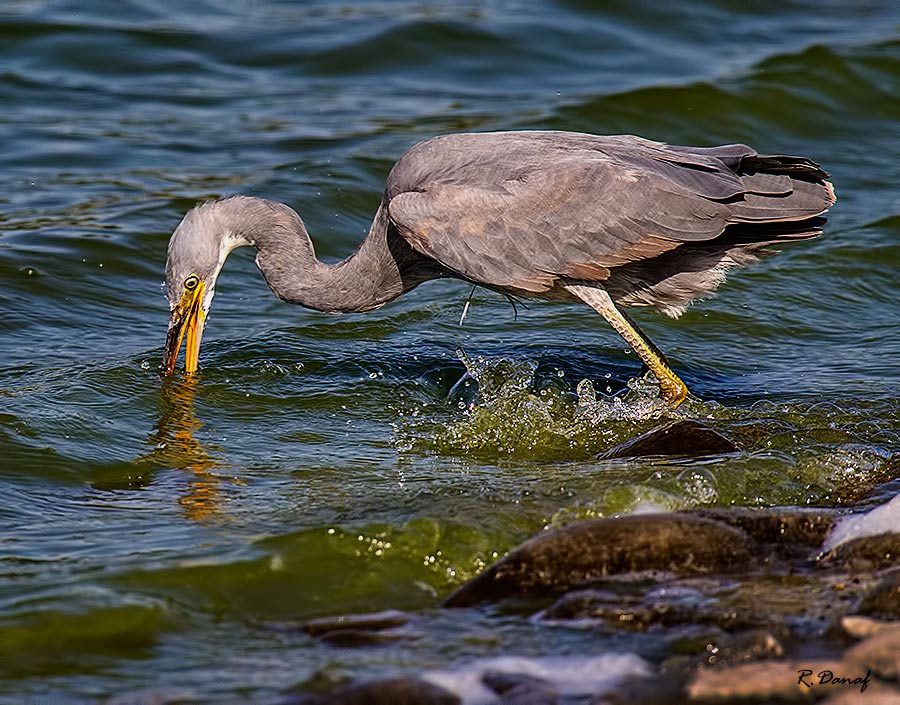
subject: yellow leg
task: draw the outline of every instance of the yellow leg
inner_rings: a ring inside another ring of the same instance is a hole
[[[627,315],[618,310],[608,293],[598,286],[567,284],[564,288],[599,312],[633,349],[642,361],[655,375],[660,385],[660,397],[673,407],[677,407],[688,395],[687,387],[683,382],[671,369],[664,355]]]

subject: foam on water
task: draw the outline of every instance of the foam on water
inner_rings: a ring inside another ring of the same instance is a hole
[[[900,533],[900,495],[897,495],[887,503],[879,506],[865,513],[851,515],[838,522],[829,535],[823,545],[823,551],[829,551],[840,545],[859,538],[889,533]]]
[[[611,690],[628,677],[650,675],[651,671],[646,661],[632,653],[606,653],[592,656],[543,657],[507,656],[479,660],[454,670],[440,670],[425,672],[423,679],[458,695],[464,705],[486,705],[500,701],[496,693],[485,685],[483,679],[486,673],[498,673],[543,681],[563,696],[580,696],[597,695]]]

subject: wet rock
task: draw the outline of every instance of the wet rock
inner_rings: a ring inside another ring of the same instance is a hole
[[[104,701],[104,705],[191,705],[203,702],[203,698],[182,690],[157,690],[144,690],[118,694]]]
[[[900,631],[900,621],[890,621],[875,619],[869,617],[854,615],[846,615],[840,619],[840,625],[846,634],[857,639],[863,639],[888,630],[893,630]]]
[[[900,570],[894,570],[887,574],[882,581],[866,594],[861,601],[856,611],[860,614],[887,619],[900,619]]]
[[[844,661],[849,664],[856,664],[863,669],[869,669],[882,678],[895,681],[900,675],[900,630],[889,629],[881,631],[850,648],[844,655]]]
[[[303,623],[300,628],[312,636],[320,636],[327,633],[346,630],[363,631],[379,631],[406,625],[411,619],[410,615],[396,610],[387,610],[380,612],[346,615],[318,618]]]
[[[380,612],[348,615],[343,615],[318,618],[303,623],[289,622],[268,623],[268,628],[277,631],[303,631],[312,636],[333,645],[350,647],[382,644],[415,637],[413,633],[398,629],[408,624],[412,620],[411,616],[399,611],[389,610]]]
[[[412,633],[400,631],[371,631],[355,629],[344,629],[331,632],[325,632],[318,637],[320,640],[333,646],[349,647],[376,646],[416,638]]]
[[[851,572],[858,571],[877,570],[896,566],[900,560],[900,533],[886,533],[873,536],[866,536],[846,542],[837,546],[822,556],[818,564],[823,567],[837,568]]]
[[[667,672],[684,672],[686,668],[693,670],[698,667],[733,665],[781,657],[785,654],[781,643],[770,631],[763,629],[750,629],[736,634],[724,633],[705,639],[701,657],[675,657],[664,662],[663,667]]]
[[[545,620],[576,620],[585,619],[600,620],[611,627],[632,631],[643,631],[653,626],[667,627],[684,624],[712,624],[725,629],[750,628],[760,624],[757,616],[750,614],[743,615],[730,608],[719,608],[715,605],[680,604],[675,600],[661,601],[657,598],[645,601],[633,596],[625,596],[605,591],[586,589],[567,593],[540,615]]]
[[[728,524],[743,531],[758,542],[776,545],[785,549],[800,548],[804,553],[809,549],[820,547],[835,524],[836,513],[822,510],[797,510],[735,508],[715,508],[694,510],[690,513]]]
[[[649,678],[645,677],[628,679],[615,691],[604,695],[593,701],[590,705],[686,705],[689,701],[684,691],[685,680],[683,676],[667,673],[663,673]]]
[[[500,696],[500,704],[507,705],[555,705],[559,700],[559,694],[551,683],[539,678],[522,674],[515,674],[499,671],[489,671],[484,672],[481,679],[484,684]]]
[[[685,689],[692,700],[701,702],[744,701],[762,701],[767,703],[773,701],[808,701],[811,695],[819,694],[816,689],[824,689],[825,685],[819,686],[815,674],[827,671],[840,674],[844,670],[840,662],[826,661],[763,661],[720,668],[706,668],[698,670],[688,681]],[[805,683],[800,681],[799,674],[808,670]]]
[[[647,514],[579,522],[541,534],[527,541],[461,587],[445,600],[444,607],[460,607],[512,597],[552,593],[590,584],[614,575],[656,572],[685,575],[730,571],[747,566],[751,559],[751,542],[743,532],[718,522],[684,514]]]
[[[652,430],[615,446],[601,455],[601,460],[631,457],[660,456],[698,456],[731,453],[739,450],[735,444],[706,425],[697,421],[684,419],[672,422]]]
[[[743,631],[737,634],[717,633],[704,636],[685,636],[677,638],[670,644],[670,648],[680,655],[674,655],[665,659],[662,664],[662,672],[668,676],[679,677],[683,682],[692,677],[699,668],[722,667],[781,657],[784,652],[781,644],[776,637],[765,629]]]
[[[461,702],[458,696],[433,684],[418,680],[401,677],[348,685],[318,696],[313,696],[298,702],[304,705],[457,705]]]

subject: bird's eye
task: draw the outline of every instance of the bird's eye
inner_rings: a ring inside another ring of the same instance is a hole
[[[199,278],[195,275],[191,275],[185,279],[184,284],[185,289],[189,291],[193,291],[197,287],[199,283]]]

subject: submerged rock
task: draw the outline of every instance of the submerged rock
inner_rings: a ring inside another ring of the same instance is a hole
[[[448,607],[460,607],[512,597],[552,593],[590,584],[614,575],[654,572],[682,575],[726,572],[747,566],[751,558],[751,542],[744,532],[718,522],[685,514],[646,514],[579,522],[541,534],[527,541],[451,594],[443,604]]]
[[[701,422],[685,419],[666,424],[615,446],[601,455],[601,460],[631,457],[660,456],[700,456],[738,452],[738,447],[731,441]]]
[[[555,705],[559,700],[559,694],[552,684],[543,679],[523,674],[514,674],[506,672],[489,670],[484,673],[481,678],[482,683],[500,696],[500,705]]]
[[[388,610],[379,612],[336,616],[312,619],[302,624],[301,629],[312,636],[320,636],[326,633],[347,630],[360,630],[377,631],[402,626],[408,623],[411,619],[410,615],[397,610]]]
[[[433,684],[410,678],[399,677],[387,679],[347,685],[322,695],[310,696],[295,702],[299,705],[457,705],[461,702],[458,696]]]
[[[299,629],[314,637],[333,645],[350,647],[372,645],[392,642],[412,637],[410,633],[398,630],[398,628],[407,625],[411,619],[410,615],[396,610],[388,610],[380,612],[317,618],[301,624]]]

